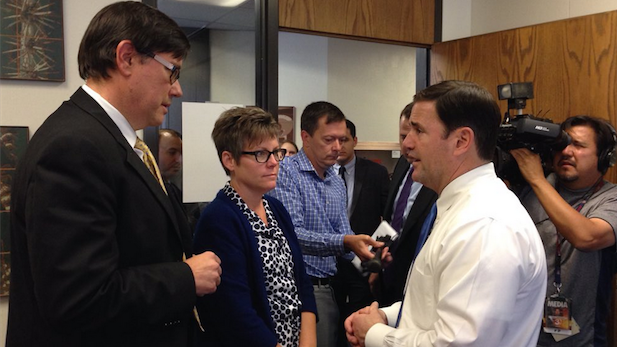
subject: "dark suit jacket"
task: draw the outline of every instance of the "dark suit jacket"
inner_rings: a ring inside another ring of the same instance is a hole
[[[186,220],[187,220],[191,234],[192,235],[194,234],[196,226],[201,214],[201,211],[198,203],[183,203],[182,196],[183,196],[182,191],[175,183],[167,181],[165,184],[170,199],[179,206],[180,206]]]
[[[190,234],[180,208],[171,201],[107,114],[81,87],[77,92],[44,122],[32,139],[15,176],[11,213],[12,267],[7,346],[186,346],[190,330],[194,324],[191,316],[195,298],[195,283],[189,266],[182,262],[183,253],[191,254]]]
[[[420,231],[426,217],[430,211],[431,206],[437,200],[437,194],[429,188],[423,186],[418,194],[405,222],[399,237],[396,241],[392,251],[393,261],[384,271],[384,280],[380,304],[387,305],[402,299],[405,285],[408,273],[417,244]],[[404,157],[401,157],[396,164],[389,190],[387,202],[384,212],[384,219],[390,222],[392,217],[394,202],[400,186],[408,170],[410,165]]]
[[[389,176],[386,168],[367,159],[356,157],[354,180],[354,188],[352,200],[350,220],[351,229],[357,234],[365,234],[372,235],[375,230],[381,222],[388,191]],[[371,293],[367,278],[362,276],[350,262],[339,258],[337,265],[337,273],[332,283],[341,314],[342,321],[350,314],[370,304],[375,299]]]
[[[387,169],[383,166],[367,159],[356,157],[354,184],[354,188],[349,221],[350,220],[351,229],[357,234],[365,234],[372,235],[381,222],[382,214],[386,205],[386,200],[388,192],[389,180]]]

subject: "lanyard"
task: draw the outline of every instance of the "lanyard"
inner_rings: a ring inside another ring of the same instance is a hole
[[[555,264],[555,279],[553,285],[555,286],[557,294],[559,294],[562,285],[561,276],[561,242],[559,233],[556,229],[556,241]],[[604,184],[603,178],[601,177],[586,193],[577,205],[574,207],[576,211],[580,213],[583,207],[588,201],[591,197],[594,194],[600,190]],[[556,187],[558,191],[558,182]]]

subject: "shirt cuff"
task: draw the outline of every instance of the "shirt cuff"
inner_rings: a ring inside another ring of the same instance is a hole
[[[335,255],[343,257],[349,260],[353,259],[354,254],[350,251],[346,250],[344,244],[344,240],[345,234],[332,234],[330,239],[335,248],[333,249],[335,253]]]
[[[398,318],[398,316],[401,306],[402,302],[399,301],[392,304],[391,306],[380,308],[385,314],[387,318],[389,326],[394,327]]]
[[[389,333],[396,329],[384,324],[379,323],[372,326],[368,331],[365,337],[365,347],[380,347],[384,346],[385,336]]]

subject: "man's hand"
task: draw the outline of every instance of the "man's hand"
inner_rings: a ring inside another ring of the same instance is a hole
[[[345,319],[344,323],[344,327],[347,339],[352,347],[359,347],[360,345],[360,341],[359,339],[355,337],[354,332],[353,325],[353,321],[356,315],[360,314],[369,310],[369,306],[366,307],[361,309],[353,313]]]
[[[545,178],[544,172],[541,161],[540,156],[526,148],[520,148],[509,151],[510,153],[516,161],[521,173],[523,177],[529,184],[533,184],[539,180],[544,180]]]
[[[387,324],[387,320],[384,312],[378,309],[378,302],[374,302],[369,306],[361,309],[349,316],[345,321],[344,325],[347,338],[352,347],[363,347],[364,345],[366,335],[369,329],[374,325],[378,323]]]
[[[368,279],[369,286],[370,290],[373,295],[373,297],[380,297],[382,292],[381,288],[380,277],[380,273],[370,273]]]
[[[212,252],[206,252],[193,256],[185,261],[192,270],[195,281],[197,296],[201,296],[215,292],[221,281],[220,277],[222,272],[220,265],[221,262],[218,256]]]
[[[374,256],[374,254],[368,250],[368,246],[378,247],[382,247],[385,243],[376,241],[368,235],[360,234],[362,235],[345,235],[343,241],[345,248],[350,250],[356,254],[360,259],[362,261],[366,261],[372,259]]]
[[[381,256],[382,268],[386,268],[389,267],[393,260],[392,254],[389,252],[390,248],[388,247],[384,247],[382,251]]]

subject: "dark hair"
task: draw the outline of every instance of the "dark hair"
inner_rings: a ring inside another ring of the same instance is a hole
[[[112,3],[99,11],[91,21],[80,44],[78,55],[78,62],[80,75],[83,79],[92,78],[109,78],[108,71],[116,69],[115,57],[117,45],[123,40],[130,40],[138,52],[143,53],[172,53],[174,58],[185,58],[190,48],[190,44],[187,37],[174,20],[158,10],[141,2],[131,1]]]
[[[168,134],[174,137],[178,138],[182,140],[182,134],[177,131],[173,129],[161,129],[158,131],[159,137],[164,134]]]
[[[413,109],[414,102],[410,102],[412,103],[407,104],[401,112],[400,117],[401,118],[408,119],[410,118],[412,107]]]
[[[356,128],[355,124],[351,121],[347,119],[346,120],[346,125],[347,127],[350,131],[352,137],[352,141],[356,136]]]
[[[421,91],[414,96],[414,103],[425,101],[435,101],[436,112],[446,129],[445,138],[452,131],[461,127],[470,127],[474,133],[476,145],[479,157],[485,160],[492,160],[494,155],[501,117],[499,108],[492,95],[485,89],[476,83],[463,81],[451,81],[439,82]]]
[[[291,144],[295,149],[297,154],[298,150],[299,151],[298,147],[293,141],[289,140],[286,140],[279,145],[283,146],[282,145],[287,143]]]
[[[269,113],[258,107],[234,107],[222,113],[215,123],[214,128],[211,135],[217,149],[218,155],[222,164],[222,153],[227,150],[237,162],[240,159],[244,146],[250,146],[261,141],[272,138],[277,139],[281,130],[280,126],[273,116]],[[225,171],[229,176],[229,172],[223,164]]]
[[[611,165],[611,160],[615,159],[610,157],[615,156],[616,136],[614,128],[606,121],[602,119],[586,115],[577,115],[567,118],[561,125],[561,129],[565,131],[570,129],[575,126],[588,126],[594,130],[595,136],[595,143],[597,148],[598,164],[598,171],[604,174]]]
[[[345,116],[339,108],[333,104],[323,101],[314,102],[306,106],[301,116],[301,130],[305,131],[312,136],[317,128],[319,120],[324,116],[326,116],[326,125],[335,122],[340,122],[345,120]]]

